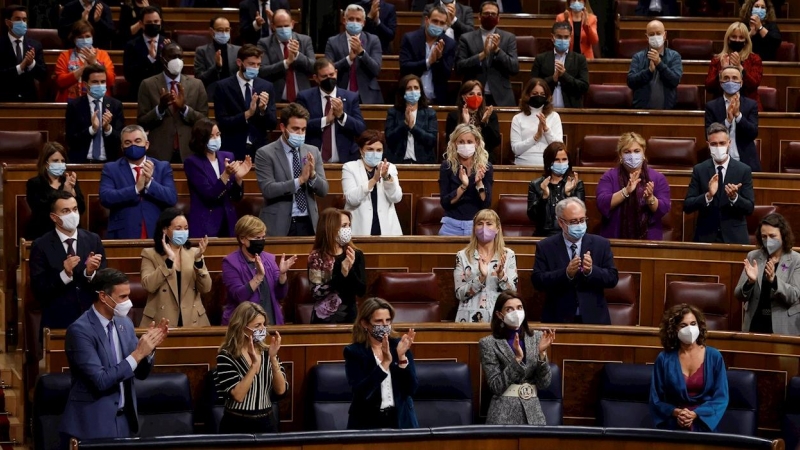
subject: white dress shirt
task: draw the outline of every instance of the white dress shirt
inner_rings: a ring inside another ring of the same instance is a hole
[[[12,47],[14,55],[16,55],[16,40],[19,40],[23,59],[26,52],[24,36],[16,37],[10,32],[8,34]],[[34,59],[30,65],[25,69],[21,69],[21,64],[17,64],[16,67],[17,74],[20,75],[25,71],[32,70],[36,65],[36,60]]]
[[[554,107],[559,108],[563,108],[564,106],[563,96],[560,81],[557,81],[556,87],[553,91],[552,99]],[[557,51],[554,50],[555,58],[554,60],[560,62],[564,65],[567,54],[567,51],[560,55]]]
[[[415,148],[415,142],[414,137],[410,129],[407,135],[407,142],[406,151],[403,159],[411,159],[416,161]],[[416,128],[416,120],[418,108],[411,112],[411,114]]]
[[[384,369],[379,358],[373,353],[374,356],[379,368],[385,372],[387,376],[381,383],[381,403],[380,408],[381,410],[395,406],[394,398],[393,396],[392,379],[391,372]]]
[[[437,44],[438,41],[427,42],[427,39],[425,43],[426,47],[426,51],[425,55],[426,61],[426,71],[422,75],[421,79],[422,83],[422,87],[426,97],[431,100],[435,100],[435,92],[433,82],[433,78],[432,71],[430,68],[430,56],[432,52],[433,47]]]
[[[100,113],[100,126],[99,130],[103,130],[103,136],[109,136],[113,130],[113,126],[109,126],[109,130],[105,131],[102,127],[103,99],[99,99],[101,112]],[[98,100],[90,96],[87,97],[89,103],[90,113],[90,117],[97,115],[95,104],[95,100]],[[99,159],[106,162],[107,158],[105,147],[104,140],[100,139],[100,154]],[[91,141],[88,148],[87,157],[88,160],[94,160],[93,155],[92,144]],[[96,133],[90,124],[89,129],[89,133],[93,138]]]
[[[334,122],[329,125],[333,127],[331,135],[332,140],[331,147],[331,157],[330,161],[324,161],[322,162],[337,163],[341,160],[338,156],[338,149],[336,140],[337,128],[337,124],[342,127],[346,122],[348,115],[343,111],[343,115],[341,120],[334,119]],[[321,128],[324,129],[328,124],[325,114],[325,110],[328,100],[324,97],[329,97],[333,98],[337,97],[338,88],[335,87],[329,94],[320,89],[319,90],[322,108]]]
[[[738,148],[736,142],[736,124],[743,118],[741,111],[738,114],[734,119],[734,122],[730,122],[727,118],[727,111],[729,107],[730,103],[730,97],[724,96],[726,119],[725,117],[724,125],[728,128],[729,132],[730,144],[728,152],[730,157],[738,161],[740,160],[740,156],[738,152]]]
[[[117,359],[116,363],[118,364],[122,362],[122,350],[118,332],[118,327],[122,327],[122,325],[114,323],[117,325],[112,328],[113,332],[113,340]],[[108,323],[111,321],[101,314],[99,312],[93,304],[92,309],[98,318],[106,334],[106,339],[108,336]],[[119,384],[120,392],[119,409],[123,408],[125,404],[124,387],[122,380]],[[131,354],[124,359],[130,366],[132,371],[135,371],[138,366],[138,364]],[[152,355],[147,357],[152,358]]]

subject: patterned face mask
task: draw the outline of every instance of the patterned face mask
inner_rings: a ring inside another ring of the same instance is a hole
[[[373,325],[370,331],[370,335],[375,339],[381,342],[385,336],[390,334],[392,330],[392,325]]]

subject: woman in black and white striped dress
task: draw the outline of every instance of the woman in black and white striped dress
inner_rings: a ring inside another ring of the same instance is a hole
[[[218,389],[225,397],[225,411],[220,424],[220,433],[253,433],[276,432],[278,425],[273,419],[270,391],[282,396],[288,389],[285,371],[277,357],[281,342],[281,338],[277,330],[267,346],[266,341],[267,331],[266,326],[268,322],[266,312],[258,303],[244,302],[237,307],[230,320],[224,342],[220,348],[217,358],[216,384]]]

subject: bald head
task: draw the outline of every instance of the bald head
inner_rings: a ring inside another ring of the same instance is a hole
[[[287,10],[283,9],[278,9],[280,10],[275,11],[273,16],[273,20],[277,20],[279,18],[291,21],[291,16],[289,12]]]
[[[664,25],[661,21],[657,20],[652,20],[654,21],[649,22],[646,28],[647,35],[649,36],[654,34],[660,31],[662,34],[665,33],[665,29]]]
[[[646,28],[646,35],[648,39],[649,48],[658,50],[659,52],[663,49],[666,38],[666,32],[662,21],[654,20],[649,22]]]

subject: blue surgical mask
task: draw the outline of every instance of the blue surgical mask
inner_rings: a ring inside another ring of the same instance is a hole
[[[421,97],[421,91],[417,90],[410,90],[405,92],[404,96],[404,100],[409,104],[414,105],[418,103]]]
[[[376,167],[382,160],[383,156],[383,152],[377,152],[371,151],[369,152],[364,152],[364,162],[370,167]]]
[[[92,36],[87,38],[77,38],[75,41],[75,45],[77,49],[90,48],[91,48],[93,44],[93,40]]]
[[[567,51],[568,51],[570,43],[570,39],[555,39],[554,42],[554,46],[557,52],[559,53],[563,53]]]
[[[146,150],[145,146],[132,145],[124,148],[124,153],[125,157],[129,160],[134,161],[138,160],[145,156]]]
[[[247,81],[255,79],[258,75],[259,71],[259,68],[248,67],[244,69],[243,76]]]
[[[439,37],[445,30],[444,28],[436,25],[430,24],[428,26],[428,34],[433,37]]]
[[[557,175],[564,175],[567,171],[569,167],[569,163],[567,162],[554,162],[551,166],[551,171]]]
[[[305,138],[305,134],[299,134],[289,133],[287,140],[288,145],[293,148],[300,148],[304,144]]]
[[[55,177],[60,177],[65,173],[66,169],[66,163],[49,163],[47,169],[49,174]]]
[[[772,238],[767,238],[766,242],[764,244],[765,247],[770,256],[771,255],[778,251],[782,246],[782,244],[781,240]]]
[[[742,83],[732,81],[722,82],[721,85],[722,89],[729,95],[733,95],[737,93],[740,90]]]
[[[172,234],[172,238],[170,240],[172,243],[178,246],[182,246],[188,241],[189,235],[189,230],[174,230]]]
[[[16,21],[11,23],[13,24],[11,29],[12,33],[16,36],[21,37],[25,35],[27,31],[27,23],[23,21]]]
[[[580,240],[585,234],[587,230],[587,224],[588,223],[584,222],[580,224],[568,224],[568,235],[572,238],[576,240]]]
[[[751,14],[759,17],[761,21],[764,21],[766,17],[767,13],[766,9],[765,8],[753,7],[751,11]]]
[[[207,149],[211,151],[212,152],[216,152],[220,149],[221,145],[221,137],[218,137],[214,138],[210,138],[207,144]]]
[[[103,85],[93,85],[89,86],[88,92],[91,97],[98,100],[103,98],[107,91],[107,87],[104,83]]]
[[[363,26],[363,25],[357,22],[347,22],[346,27],[347,32],[351,35],[358,35],[362,32]]]
[[[570,8],[571,10],[576,12],[580,12],[584,10],[584,4],[578,1],[575,1],[570,4]]]
[[[281,42],[285,42],[289,41],[292,37],[293,31],[292,27],[276,27],[275,32],[278,38]]]
[[[214,41],[221,45],[224,45],[228,43],[230,39],[230,33],[228,32],[215,32],[214,35]]]
[[[630,169],[635,169],[639,168],[642,164],[644,157],[642,153],[627,153],[623,155],[623,164]]]

